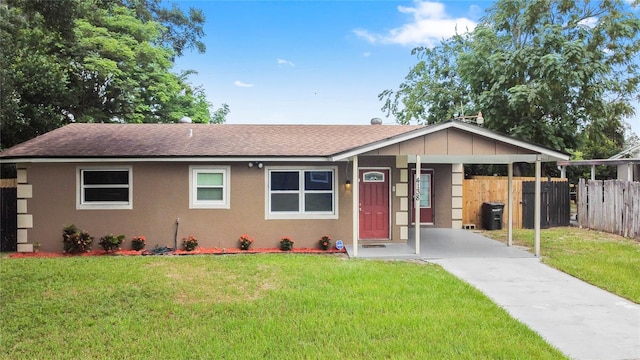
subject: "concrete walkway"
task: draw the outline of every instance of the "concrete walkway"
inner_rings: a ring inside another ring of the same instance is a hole
[[[605,360],[640,359],[640,305],[634,303],[605,291],[545,265],[526,251],[512,247],[465,230],[441,229],[422,229],[421,259],[438,264],[459,278],[477,288],[516,318],[538,333],[550,343],[572,359],[592,359]],[[384,248],[361,251],[365,255],[376,250],[381,255]],[[410,254],[405,254],[397,258],[408,258]],[[389,251],[383,258],[391,258]],[[406,247],[412,250],[410,242]]]

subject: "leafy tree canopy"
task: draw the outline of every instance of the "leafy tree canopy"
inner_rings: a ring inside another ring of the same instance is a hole
[[[188,81],[189,72],[172,74],[173,59],[187,49],[205,50],[200,40],[204,18],[199,10],[191,9],[187,15],[175,6],[170,9],[161,8],[159,0],[57,0],[14,0],[0,3],[0,109],[0,148],[6,148],[71,122],[176,122],[186,115],[196,122],[223,122],[229,108],[225,105],[212,114],[202,87],[193,87]]]
[[[628,9],[629,5],[620,0],[586,1],[560,0],[499,0],[487,10],[486,15],[473,31],[444,40],[434,48],[417,48],[413,50],[419,61],[410,71],[398,90],[387,90],[378,95],[384,102],[383,110],[403,124],[413,121],[429,124],[483,111],[485,127],[559,149],[578,149],[582,139],[598,142],[605,137],[612,143],[591,151],[608,153],[622,147],[624,141],[623,118],[634,114],[631,102],[638,94],[640,86],[639,58],[640,46],[640,18]]]

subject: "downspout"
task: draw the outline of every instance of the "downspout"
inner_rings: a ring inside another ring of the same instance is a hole
[[[174,250],[177,250],[178,248],[178,235],[180,218],[176,218],[176,224],[174,238]]]

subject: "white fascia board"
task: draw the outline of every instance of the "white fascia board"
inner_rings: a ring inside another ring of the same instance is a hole
[[[589,160],[582,160],[560,161],[559,160],[558,165],[563,166],[581,166],[604,165],[619,165],[636,164],[640,164],[640,159],[593,159]]]
[[[510,155],[507,154],[503,155],[419,155],[422,163],[435,164],[450,164],[454,163],[471,164],[509,164],[519,162],[532,163],[539,159],[544,162],[544,161],[548,161],[536,154],[528,154]],[[409,162],[416,162],[416,156],[409,156]],[[547,160],[551,162],[556,160]]]
[[[203,162],[245,162],[249,161],[270,162],[331,162],[332,159],[325,157],[157,157],[135,158],[131,157],[109,158],[101,158],[24,158],[0,159],[0,164],[5,163],[11,164],[12,163],[122,163],[145,162],[188,162],[192,163]]]
[[[632,158],[637,157],[635,158],[640,157],[640,144],[638,144],[638,145],[630,147],[631,148],[626,149],[619,153],[609,158],[610,159],[624,159],[625,157],[630,155]]]

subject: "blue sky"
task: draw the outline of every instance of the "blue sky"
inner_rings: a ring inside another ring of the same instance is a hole
[[[395,119],[384,117],[377,95],[385,89],[396,89],[416,61],[410,50],[417,45],[431,45],[452,34],[458,29],[472,28],[490,5],[491,1],[451,1],[440,3],[413,1],[178,1],[181,8],[195,7],[203,10],[207,20],[205,27],[207,52],[202,54],[188,52],[176,61],[175,70],[193,69],[199,73],[190,78],[193,85],[202,85],[209,99],[216,107],[226,102],[231,110],[226,123],[341,124],[368,124],[372,117],[381,117],[385,123],[393,123]],[[640,115],[628,120],[636,133],[640,133]]]

